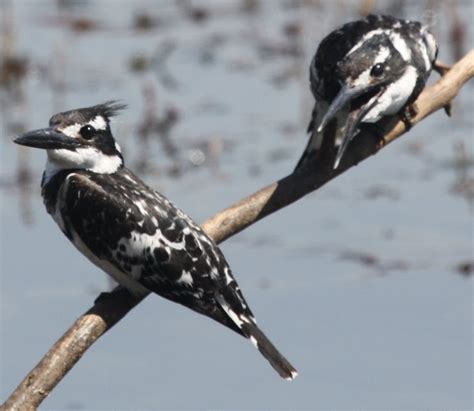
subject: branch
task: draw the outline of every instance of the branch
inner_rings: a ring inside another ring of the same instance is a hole
[[[268,215],[298,200],[375,153],[406,132],[404,123],[396,118],[391,118],[383,123],[384,136],[382,140],[378,139],[366,132],[359,133],[337,169],[333,170],[331,161],[321,160],[317,168],[309,168],[290,175],[262,189],[215,215],[203,224],[204,230],[218,243],[241,231]],[[115,292],[110,298],[97,300],[94,306],[78,319],[72,326],[53,346],[38,364],[25,378],[1,407],[0,411],[22,411],[35,410],[93,343],[121,319],[143,299],[124,297],[123,293]],[[417,115],[412,118],[412,125],[416,124],[432,113],[448,105],[456,96],[466,82],[474,76],[474,49],[458,62],[434,85],[424,90],[416,102]]]
[[[351,149],[346,152],[337,170],[332,169],[333,159],[332,155],[326,164],[319,164],[317,169],[309,169],[300,174],[292,174],[258,191],[215,215],[204,223],[203,227],[217,242],[221,242],[259,220],[276,211],[298,200],[307,194],[321,187],[326,183],[375,153],[391,142],[398,138],[406,132],[405,124],[396,118],[390,118],[383,123],[382,127],[386,132],[382,141],[367,133],[359,133],[351,144]],[[434,85],[424,90],[416,102],[417,114],[410,120],[413,126],[434,112],[449,105],[459,92],[464,84],[474,76],[474,50],[471,50],[466,56],[457,63]]]

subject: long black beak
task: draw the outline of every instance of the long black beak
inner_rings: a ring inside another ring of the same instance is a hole
[[[337,168],[344,152],[357,129],[360,122],[376,102],[376,99],[371,98],[366,104],[362,104],[358,107],[351,107],[350,106],[354,100],[377,89],[378,86],[373,85],[353,86],[344,85],[339,92],[321,121],[316,131],[321,132],[326,126],[344,107],[350,107],[350,108],[348,117],[345,126],[342,138],[334,164],[334,169]]]
[[[342,138],[342,140],[338,150],[333,168],[336,169],[339,164],[343,154],[353,137],[360,123],[363,118],[374,106],[377,102],[377,97],[375,96],[369,100],[369,102],[357,109],[351,111],[348,117]]]
[[[43,149],[73,149],[79,147],[80,143],[77,139],[68,136],[52,128],[44,128],[27,132],[17,137],[13,140],[16,144]]]
[[[328,110],[321,121],[317,131],[321,132],[326,126],[344,106],[348,105],[352,101],[366,92],[370,91],[370,88],[366,86],[357,86],[353,87],[346,85],[344,85],[339,92],[336,97],[331,104]]]

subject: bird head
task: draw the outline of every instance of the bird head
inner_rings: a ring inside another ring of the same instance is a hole
[[[318,126],[318,131],[322,131],[329,122],[342,110],[349,113],[347,117],[343,135],[337,156],[335,166],[336,168],[345,149],[357,130],[359,125],[370,111],[380,103],[389,85],[393,84],[404,75],[409,65],[394,46],[389,36],[381,32],[354,46],[345,57],[336,64],[334,75],[338,84],[338,90],[327,111]],[[405,102],[413,90],[409,89]],[[417,73],[413,72],[413,78]]]
[[[48,165],[55,170],[68,169],[86,169],[98,173],[111,174],[124,165],[120,149],[111,132],[110,125],[110,119],[120,110],[126,106],[113,101],[104,103],[90,107],[77,109],[59,113],[52,116],[49,122],[49,127],[27,132],[15,138],[14,142],[21,145],[48,150]]]
[[[418,22],[397,19],[390,16],[368,16],[367,18],[354,22],[348,23],[332,33],[321,42],[311,67],[312,90],[317,100],[322,99],[328,103],[328,109],[316,126],[318,132],[322,131],[331,120],[343,112],[345,116],[344,129],[336,158],[336,168],[348,144],[357,131],[361,122],[376,122],[383,116],[396,114],[407,104],[413,101],[422,90],[429,75],[437,53],[437,45],[433,36],[425,26]]]

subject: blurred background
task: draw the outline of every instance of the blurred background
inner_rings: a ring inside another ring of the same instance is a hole
[[[301,373],[292,384],[280,379],[249,343],[211,320],[151,295],[90,349],[42,405],[44,409],[70,410],[107,409],[472,409],[472,305],[474,172],[473,161],[473,83],[466,85],[455,102],[451,120],[441,110],[415,127],[409,134],[313,194],[262,221],[222,244],[223,250],[262,328]],[[292,171],[307,141],[306,130],[313,102],[308,85],[308,66],[320,40],[339,25],[369,13],[385,13],[429,23],[440,44],[440,60],[452,64],[473,46],[474,7],[471,0],[445,1],[187,0],[173,1],[3,0],[0,4],[1,19],[0,70],[0,289],[0,399],[1,403],[62,333],[91,305],[98,293],[111,287],[111,281],[76,251],[44,210],[39,187],[46,153],[16,146],[10,141],[18,132],[46,126],[53,113],[119,98],[130,107],[114,121],[113,130],[130,168],[200,222],[234,202]]]

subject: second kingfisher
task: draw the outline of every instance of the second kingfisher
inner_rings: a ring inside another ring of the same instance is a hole
[[[336,133],[334,140],[338,148],[334,163],[334,168],[338,167],[345,150],[352,139],[357,133],[362,123],[376,123],[384,116],[404,114],[407,107],[414,102],[423,89],[430,74],[437,55],[438,47],[435,39],[426,26],[416,21],[398,19],[390,16],[370,15],[363,19],[345,24],[331,33],[323,39],[310,66],[310,78],[311,90],[316,100],[308,130],[310,139],[304,152],[296,167],[296,171],[316,159],[324,137],[328,131]]]

